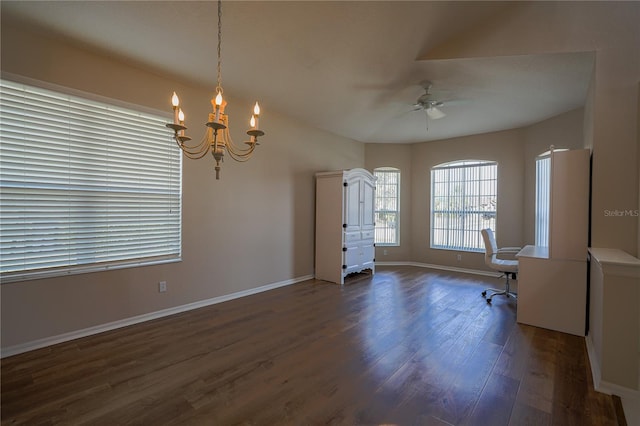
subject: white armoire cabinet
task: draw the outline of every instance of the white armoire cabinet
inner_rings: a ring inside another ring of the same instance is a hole
[[[374,259],[375,253],[374,237],[375,233],[375,177],[365,169],[356,168],[350,170],[316,173],[316,216],[315,275],[317,279],[343,284],[346,275],[370,269],[373,275],[375,271]]]

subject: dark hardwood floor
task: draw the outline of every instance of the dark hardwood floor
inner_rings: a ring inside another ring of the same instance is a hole
[[[516,302],[498,297],[488,306],[480,295],[483,288],[500,284],[496,279],[410,267],[379,268],[377,274],[342,286],[314,280],[3,359],[1,363],[1,424],[180,425],[304,425],[329,424],[336,425],[617,425],[616,412],[611,397],[594,391],[583,338],[515,323]]]

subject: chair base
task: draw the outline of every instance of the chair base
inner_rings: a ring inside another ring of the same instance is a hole
[[[517,293],[511,292],[510,289],[510,283],[509,279],[511,274],[515,280],[517,274],[513,273],[505,273],[506,278],[505,287],[503,290],[491,288],[487,289],[481,293],[484,298],[489,305],[491,303],[494,296],[503,295],[508,298],[512,297],[517,300]],[[491,294],[487,297],[487,292],[491,292]]]

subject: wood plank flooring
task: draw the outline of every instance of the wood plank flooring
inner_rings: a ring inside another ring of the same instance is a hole
[[[410,267],[379,268],[377,274],[342,286],[313,280],[3,359],[1,363],[1,424],[144,425],[381,425],[618,425],[613,398],[594,391],[583,338],[515,323],[516,303],[497,296],[489,306],[479,294],[485,287],[499,285],[496,279]]]

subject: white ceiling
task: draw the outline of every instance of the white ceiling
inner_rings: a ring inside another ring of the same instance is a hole
[[[412,143],[520,127],[537,122],[584,105],[593,66],[593,54],[583,52],[494,57],[421,60],[453,38],[458,42],[479,25],[500,25],[519,4],[498,2],[301,1],[223,2],[222,82],[226,93],[234,97],[260,100],[263,111],[276,110],[316,127],[362,142]],[[217,15],[215,2],[165,1],[3,1],[1,5],[2,20],[11,20],[46,30],[56,36],[73,40],[82,46],[181,79],[215,88]],[[413,105],[423,91],[419,83],[424,80],[433,81],[432,93],[446,103],[441,109],[447,117],[427,123],[424,112],[413,111]]]

